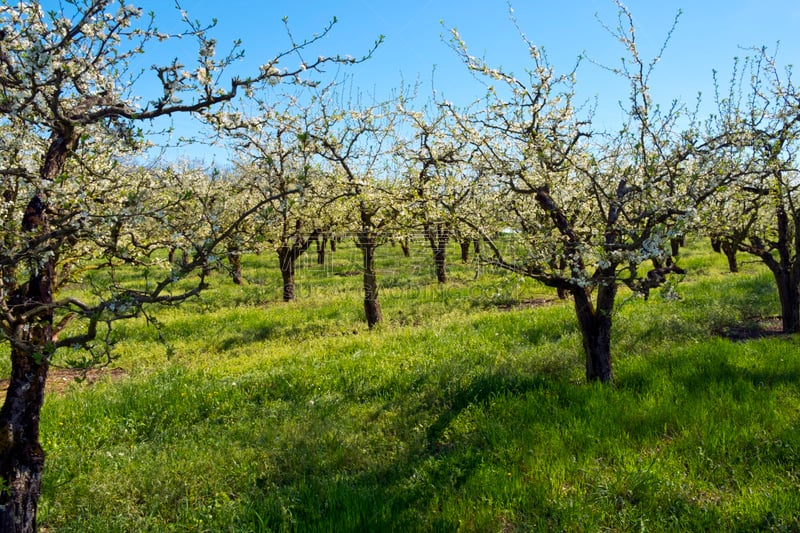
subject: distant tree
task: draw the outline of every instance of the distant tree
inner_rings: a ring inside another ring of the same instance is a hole
[[[160,181],[160,172],[127,172],[124,158],[140,154],[146,143],[139,125],[162,116],[198,112],[224,102],[261,84],[294,80],[328,62],[353,63],[356,59],[323,57],[289,70],[279,65],[328,33],[328,28],[308,42],[295,43],[266,62],[253,77],[224,77],[225,68],[242,56],[237,43],[228,55],[218,56],[207,27],[183,14],[186,30],[180,35],[197,43],[196,64],[188,68],[177,59],[151,69],[159,93],[148,100],[138,99],[139,81],[148,77],[134,66],[147,47],[172,36],[159,32],[153,19],[142,20],[142,9],[117,0],[78,0],[58,3],[47,12],[39,2],[0,3],[0,126],[12,136],[33,140],[28,145],[2,145],[4,214],[10,224],[2,228],[0,264],[4,278],[0,303],[0,330],[10,349],[12,370],[7,394],[0,415],[0,472],[4,488],[0,493],[0,531],[34,531],[44,455],[39,439],[39,417],[50,362],[59,348],[94,347],[103,339],[101,326],[141,313],[147,304],[175,304],[197,293],[204,285],[202,270],[194,288],[172,289],[174,282],[206,264],[214,249],[255,206],[244,212],[228,227],[203,228],[204,237],[193,240],[195,255],[184,267],[163,266],[139,228],[158,225],[176,206],[198,200],[190,191],[173,197]],[[97,293],[90,302],[59,294],[61,272],[69,261],[95,270],[89,282]],[[121,283],[112,273],[123,264],[138,270],[142,284],[132,287]],[[181,173],[172,173],[167,178],[181,180]]]
[[[468,164],[470,155],[468,140],[454,122],[453,116],[445,106],[434,105],[418,110],[410,109],[405,101],[401,100],[400,110],[413,135],[410,139],[403,141],[398,153],[404,167],[409,208],[415,223],[421,225],[422,232],[430,247],[433,257],[437,281],[444,284],[447,280],[447,249],[458,228],[459,212],[470,199],[474,188],[469,178],[470,172]]]
[[[754,50],[752,56],[736,63],[728,94],[717,98],[718,109],[709,135],[728,139],[725,147],[716,153],[708,172],[712,174],[728,173],[736,177],[733,186],[726,191],[726,204],[708,218],[707,224],[712,236],[732,254],[736,250],[756,256],[773,274],[779,296],[783,331],[789,333],[800,332],[800,214],[800,92],[794,84],[791,67],[783,69],[778,65],[777,58],[762,48]]]
[[[333,198],[342,198],[353,210],[351,218],[356,228],[355,242],[362,255],[364,300],[364,307],[367,323],[370,329],[382,321],[382,312],[379,300],[379,288],[375,259],[376,249],[387,241],[400,213],[394,191],[394,169],[390,169],[389,156],[393,146],[392,137],[395,133],[396,114],[390,107],[390,102],[361,106],[354,102],[337,105],[331,93],[325,92],[317,101],[319,110],[313,114],[306,128],[308,135],[313,139],[320,156],[332,165],[332,171],[339,179],[339,187],[330,192]]]
[[[312,167],[312,141],[304,131],[304,114],[296,99],[283,95],[280,105],[260,94],[254,96],[246,107],[250,112],[228,112],[208,114],[207,119],[223,137],[223,141],[234,150],[237,172],[253,191],[282,193],[280,197],[264,205],[252,222],[248,235],[240,234],[240,240],[249,240],[251,247],[267,248],[276,253],[283,282],[282,298],[287,302],[295,300],[295,263],[315,240],[320,231],[315,227],[314,178],[322,173]]]

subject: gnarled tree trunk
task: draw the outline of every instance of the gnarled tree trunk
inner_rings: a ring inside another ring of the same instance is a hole
[[[782,270],[778,272],[773,272],[777,283],[781,308],[781,314],[783,333],[796,333],[800,332],[800,288],[798,285],[798,280],[789,272]]]
[[[0,481],[3,485],[0,495],[0,531],[32,533],[36,531],[36,517],[44,459],[44,453],[39,440],[40,417],[50,359],[53,354],[54,333],[52,305],[55,293],[55,249],[53,254],[31,258],[28,267],[30,273],[28,281],[8,295],[12,312],[18,324],[20,333],[11,339],[11,373],[5,401],[0,409]],[[68,155],[77,145],[79,135],[71,125],[65,125],[62,131],[53,131],[40,173],[44,182],[53,182],[63,171]],[[41,194],[36,194],[29,202],[23,215],[21,227],[24,232],[33,234],[35,239],[49,231],[46,200]]]
[[[404,237],[399,240],[401,248],[404,257],[408,258],[411,255],[410,250],[410,239],[408,237]]]
[[[328,243],[328,237],[327,233],[323,233],[317,236],[316,241],[317,265],[324,265],[326,257],[326,247]]]
[[[316,241],[319,233],[316,229],[306,238],[302,238],[299,234],[287,241],[277,248],[277,252],[283,283],[283,301],[286,302],[294,301],[296,297],[295,284],[295,267],[297,259],[303,255],[308,250],[312,241]],[[297,227],[299,233],[300,227],[300,222]]]
[[[784,333],[795,333],[800,332],[800,259],[796,254],[800,244],[800,237],[797,233],[800,229],[800,218],[791,221],[784,207],[780,205],[776,208],[777,230],[777,241],[774,246],[778,253],[777,260],[772,253],[772,249],[761,244],[753,243],[754,248],[749,251],[758,255],[771,271],[776,282],[780,300],[782,324]]]
[[[233,282],[238,285],[243,285],[243,279],[241,259],[241,255],[239,251],[234,249],[229,249],[227,255],[229,264],[231,271],[231,277]]]
[[[680,247],[685,246],[685,238],[682,236],[673,238],[670,239],[671,253],[671,257],[677,257],[680,251]]]
[[[732,273],[736,273],[739,272],[737,257],[738,248],[736,244],[726,240],[721,243],[721,250],[724,254],[728,262],[729,271]]]
[[[45,454],[39,441],[39,424],[45,386],[53,342],[53,311],[46,307],[53,302],[55,275],[54,260],[51,256],[44,260],[32,259],[29,267],[31,274],[27,283],[17,288],[10,303],[15,317],[27,327],[18,337],[12,339],[11,356],[12,369],[5,401],[0,412],[0,477],[4,486],[0,493],[0,532],[36,532],[36,517]],[[46,230],[45,202],[37,195],[29,203],[24,216],[22,227],[25,232]],[[26,313],[34,313],[33,317],[23,318]]]
[[[284,246],[278,248],[277,253],[279,261],[279,266],[282,277],[283,287],[282,296],[284,302],[294,301],[296,297],[295,292],[295,265],[297,256],[292,247]]]
[[[432,250],[437,280],[439,284],[443,284],[447,282],[446,265],[446,251],[449,241],[451,232],[448,224],[442,223],[426,223],[425,228],[425,233]]]
[[[576,312],[583,339],[583,345],[586,357],[586,377],[588,382],[597,381],[605,383],[613,383],[613,375],[611,351],[611,334],[613,307],[617,287],[614,283],[598,286],[596,306],[592,304],[591,297],[584,289],[580,288],[571,291],[574,298]]]
[[[368,327],[371,329],[376,325],[382,321],[382,312],[378,297],[378,290],[377,273],[375,267],[375,252],[377,247],[377,243],[374,235],[367,229],[363,229],[359,232],[357,244],[362,253],[363,269],[364,307]]]
[[[14,347],[11,354],[12,368],[10,383],[0,415],[0,475],[5,486],[0,493],[0,532],[36,532],[36,518],[45,456],[39,440],[39,420],[44,398],[44,391],[51,354]],[[35,327],[30,339],[31,345],[44,351],[49,343],[44,340],[52,333],[52,328],[44,321]]]
[[[462,239],[459,243],[462,263],[467,263],[469,260],[469,254],[470,248],[472,244],[472,239]]]

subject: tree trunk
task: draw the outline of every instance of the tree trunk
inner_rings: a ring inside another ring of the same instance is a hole
[[[447,282],[446,263],[446,248],[439,248],[434,251],[434,260],[436,272],[437,282],[440,284],[444,284]]]
[[[797,233],[800,229],[800,220],[795,219],[793,224],[783,205],[777,205],[777,222],[778,236],[777,247],[779,258],[778,266],[771,268],[777,282],[781,307],[783,333],[795,333],[800,332],[800,267],[797,255],[800,237]],[[795,244],[794,249],[791,244]]]
[[[586,377],[588,382],[599,381],[605,383],[613,383],[613,376],[611,352],[611,332],[613,305],[616,292],[616,285],[612,283],[608,285],[602,285],[598,288],[597,307],[593,306],[590,295],[582,288],[577,288],[571,291],[575,302],[575,308],[582,334],[584,351],[586,356]]]
[[[684,246],[685,240],[683,236],[679,237],[673,238],[670,239],[671,253],[672,257],[676,257],[679,255],[680,247]]]
[[[316,251],[317,255],[317,265],[325,265],[326,247],[328,243],[328,238],[327,234],[323,234],[317,237]]]
[[[738,264],[737,259],[737,252],[738,248],[737,245],[727,240],[721,242],[720,246],[721,250],[727,258],[730,273],[735,273],[739,272]]]
[[[446,251],[450,236],[450,229],[448,225],[443,223],[437,223],[435,224],[426,224],[425,231],[428,240],[432,251],[437,279],[438,283],[443,284],[447,282],[446,265]]]
[[[784,333],[795,333],[800,332],[800,286],[789,270],[784,268],[779,268],[772,270],[777,286],[780,300],[782,325]]]
[[[462,263],[467,263],[469,260],[469,251],[472,244],[472,239],[464,239],[459,242]]]
[[[410,257],[410,242],[408,237],[404,237],[400,239],[400,244],[403,255],[403,256],[407,258]]]
[[[337,247],[338,237],[331,237],[330,240],[330,251],[332,252],[336,252]]]
[[[239,252],[235,250],[228,250],[228,259],[231,270],[231,276],[234,283],[238,285],[242,285],[243,281],[242,269],[241,260],[241,256]]]
[[[0,532],[36,532],[36,517],[44,459],[44,453],[39,441],[39,424],[49,363],[53,349],[53,310],[47,306],[53,303],[55,287],[55,267],[53,255],[45,259],[33,258],[29,266],[30,276],[27,284],[17,287],[12,297],[12,309],[18,320],[25,323],[27,330],[12,339],[11,354],[12,369],[5,401],[0,411],[0,481],[3,485],[0,495]],[[36,194],[29,203],[23,216],[22,229],[26,232],[47,230],[46,207],[41,197]],[[34,314],[27,318],[21,318],[28,313]]]
[[[45,323],[35,326],[30,343],[37,351],[32,353],[17,347],[12,348],[12,372],[5,402],[0,413],[0,475],[5,488],[0,493],[0,532],[36,532],[36,517],[45,456],[39,441],[39,420],[44,398],[44,391],[51,354],[46,353],[48,343],[45,339],[52,336],[52,326]]]
[[[40,415],[49,365],[53,350],[53,311],[51,307],[55,292],[55,257],[58,251],[54,249],[55,254],[32,258],[28,267],[30,274],[27,284],[16,287],[13,294],[7,295],[15,300],[12,310],[20,326],[20,333],[11,339],[11,373],[5,400],[0,411],[0,526],[0,531],[12,533],[32,533],[36,531],[36,518],[44,459],[44,453],[39,440]],[[70,124],[60,131],[54,129],[39,173],[44,183],[52,183],[63,171],[68,156],[78,143],[79,135]],[[37,193],[27,205],[22,220],[21,228],[25,233],[45,234],[48,230],[46,198]]]
[[[279,265],[282,277],[283,285],[283,291],[282,296],[284,302],[295,301],[295,267],[296,257],[293,251],[290,247],[280,247],[277,252],[279,260]]]
[[[364,300],[364,307],[367,323],[370,329],[382,321],[382,313],[378,297],[378,290],[377,275],[374,263],[374,257],[376,246],[374,237],[366,231],[362,231],[359,237],[359,247],[362,253],[364,271],[363,276]]]
[[[781,312],[783,333],[796,333],[800,332],[800,292],[796,283],[788,283],[786,284],[779,284],[779,293],[781,305]]]

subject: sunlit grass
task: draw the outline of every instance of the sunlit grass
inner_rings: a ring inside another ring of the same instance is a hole
[[[739,275],[726,274],[724,259],[696,246],[682,252],[681,262],[691,270],[678,285],[679,301],[655,291],[648,302],[622,294],[614,320],[615,388],[584,384],[581,341],[570,302],[558,301],[552,291],[532,282],[453,262],[451,284],[439,288],[421,244],[409,260],[387,245],[381,267],[385,324],[370,332],[363,322],[359,278],[346,242],[324,268],[307,262],[298,272],[298,302],[283,304],[273,256],[246,257],[246,286],[237,287],[218,274],[204,298],[159,312],[160,333],[138,320],[124,324],[117,333],[118,364],[128,377],[81,386],[48,397],[41,423],[47,458],[40,521],[48,531],[591,531],[603,530],[708,531],[798,530],[800,524],[800,345],[796,336],[733,342],[715,334],[743,320],[778,313],[772,280],[758,265],[748,263]]]

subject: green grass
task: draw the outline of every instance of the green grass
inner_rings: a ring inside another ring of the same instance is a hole
[[[743,321],[777,314],[777,300],[769,273],[749,262],[738,275],[724,273],[724,259],[696,246],[683,252],[682,261],[691,271],[679,285],[680,301],[653,295],[648,303],[623,293],[614,319],[615,388],[584,384],[580,336],[570,302],[557,302],[551,291],[533,282],[453,263],[450,285],[438,287],[421,244],[409,260],[392,247],[381,249],[381,296],[386,322],[372,332],[363,323],[356,255],[345,243],[325,268],[306,262],[298,273],[298,302],[282,304],[272,256],[246,257],[247,285],[238,288],[219,275],[204,298],[158,313],[163,340],[140,320],[123,324],[117,332],[118,365],[127,371],[126,378],[72,386],[65,394],[49,394],[42,417],[42,439],[47,455],[39,524],[48,531],[554,531],[800,531],[800,339],[796,336],[733,342],[714,334]],[[541,307],[523,304],[542,298],[554,300]]]

